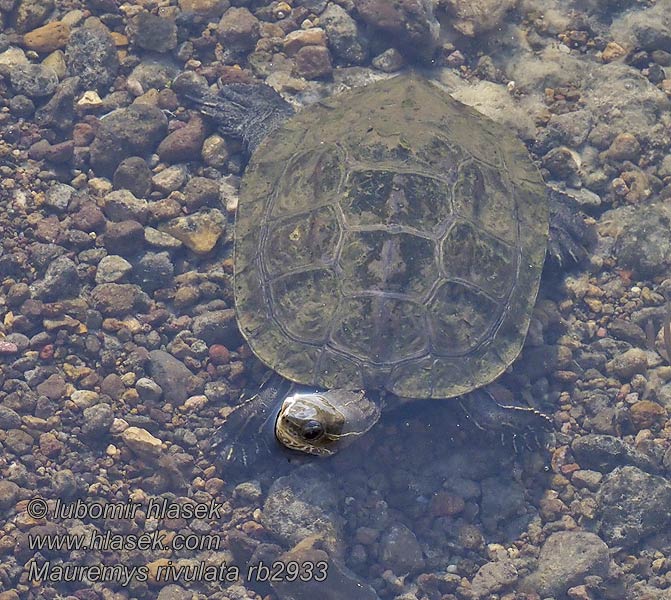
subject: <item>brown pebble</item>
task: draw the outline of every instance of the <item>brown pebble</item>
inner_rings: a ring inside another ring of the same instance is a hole
[[[312,45],[301,47],[297,52],[295,56],[295,70],[296,74],[307,79],[314,79],[327,77],[331,76],[333,69],[330,54],[328,48],[321,46]]]
[[[606,46],[602,52],[601,58],[604,62],[608,63],[618,59],[627,54],[626,50],[622,46],[615,42],[611,41]]]
[[[311,45],[318,46],[326,46],[326,35],[324,30],[320,28],[313,28],[305,30],[299,30],[293,31],[286,35],[283,41],[283,46],[285,53],[289,56],[295,55],[300,48]]]
[[[667,413],[664,407],[654,402],[646,400],[642,400],[633,404],[630,409],[630,415],[632,423],[638,430],[650,428],[666,419]]]
[[[87,123],[78,123],[74,125],[72,137],[75,146],[79,147],[88,146],[93,140],[95,136],[95,132],[92,126]]]
[[[158,146],[157,153],[162,161],[169,163],[176,163],[191,160],[195,156],[199,156],[205,137],[205,129],[203,121],[198,117],[193,117],[187,125],[169,134]]]
[[[65,23],[58,21],[53,21],[41,27],[39,27],[24,35],[23,39],[23,43],[25,47],[40,53],[48,53],[64,47],[67,43],[70,33],[70,27]]]
[[[42,360],[49,360],[53,357],[54,353],[54,348],[53,344],[46,344],[39,352],[39,358]]]
[[[220,344],[215,344],[209,347],[209,357],[213,364],[218,365],[227,364],[230,360],[230,351],[224,346]]]
[[[620,133],[615,138],[606,152],[607,157],[612,160],[637,160],[641,152],[641,148],[639,143],[635,136],[629,133]]]
[[[225,48],[238,52],[250,50],[254,47],[259,36],[260,24],[259,20],[245,7],[233,7],[226,11],[218,25],[217,30],[220,41]]]
[[[51,433],[44,433],[40,435],[39,442],[40,449],[45,455],[49,457],[53,457],[61,453],[63,449],[63,444]]]
[[[243,524],[241,528],[244,533],[255,539],[259,539],[263,536],[265,532],[265,528],[260,524],[254,521],[248,521]]]
[[[429,509],[431,515],[436,517],[441,516],[450,516],[458,514],[464,510],[465,502],[463,498],[445,491],[438,491],[431,499]]]
[[[14,354],[18,352],[18,346],[14,343],[6,341],[0,340],[0,355],[7,354]]]

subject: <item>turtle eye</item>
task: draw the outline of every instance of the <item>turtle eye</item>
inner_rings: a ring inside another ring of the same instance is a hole
[[[313,420],[308,420],[302,427],[301,433],[304,439],[312,441],[320,437],[324,432],[323,426],[319,421]]]

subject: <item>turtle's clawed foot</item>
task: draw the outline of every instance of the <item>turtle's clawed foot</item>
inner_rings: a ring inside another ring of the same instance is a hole
[[[580,211],[574,200],[567,194],[558,190],[551,190],[550,195],[550,215],[548,249],[546,262],[554,269],[561,270],[572,264],[578,263],[588,256],[592,247],[596,244],[597,236],[593,221]]]
[[[260,467],[262,463],[281,453],[281,447],[276,441],[273,432],[274,424],[283,398],[291,387],[290,383],[274,374],[257,393],[233,409],[222,426],[214,434],[210,442],[210,451],[216,455],[216,461],[220,466],[224,475],[230,475],[242,471],[248,471],[251,475],[253,467]]]
[[[553,421],[549,416],[536,409],[525,406],[519,406],[506,399],[499,399],[494,393],[499,386],[489,386],[470,393],[460,399],[460,405],[469,421],[477,428],[485,432],[498,434],[502,441],[506,446],[510,441],[517,452],[523,447],[531,449],[543,446],[542,440],[545,433],[553,429]]]
[[[204,79],[190,73],[186,73],[177,77],[173,83],[173,89],[204,115],[212,119],[221,133],[225,135],[231,135],[241,139],[248,155],[252,154],[261,141],[290,117],[294,112],[291,106],[270,86],[260,83],[228,83],[221,86],[216,94],[211,92]]]

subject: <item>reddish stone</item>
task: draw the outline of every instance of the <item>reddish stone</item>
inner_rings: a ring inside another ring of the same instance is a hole
[[[53,344],[46,344],[39,352],[39,358],[42,360],[49,360],[53,357],[54,353],[54,348]]]
[[[213,344],[209,349],[209,357],[213,364],[218,365],[227,364],[230,360],[230,351],[224,346],[220,344]]]

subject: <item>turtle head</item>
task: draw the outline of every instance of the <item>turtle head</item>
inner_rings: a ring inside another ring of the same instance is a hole
[[[377,422],[380,416],[380,408],[361,391],[335,389],[322,392],[295,393],[286,397],[282,403],[275,424],[275,435],[279,442],[287,448],[318,456],[329,456],[346,446],[365,433]]]

